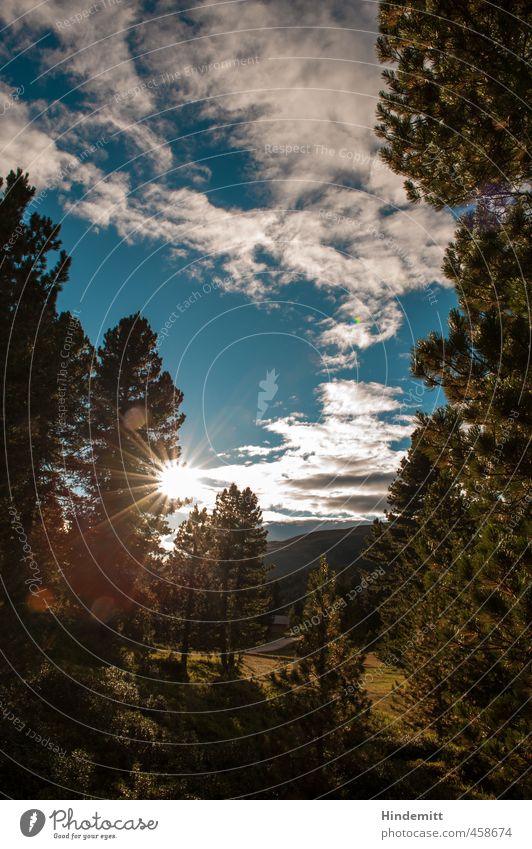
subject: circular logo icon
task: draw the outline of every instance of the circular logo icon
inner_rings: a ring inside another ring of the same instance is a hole
[[[30,809],[23,813],[20,819],[20,828],[23,835],[27,837],[32,837],[36,835],[41,831],[45,824],[46,820],[45,814],[41,811],[37,809]]]

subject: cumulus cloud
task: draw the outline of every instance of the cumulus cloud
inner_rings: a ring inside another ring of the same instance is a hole
[[[233,462],[229,457],[224,464],[207,469],[197,496],[201,503],[211,506],[220,487],[235,481],[240,487],[249,486],[257,493],[267,522],[302,521],[329,522],[366,520],[383,513],[386,508],[386,493],[403,452],[396,445],[410,434],[410,426],[399,417],[401,391],[375,382],[365,383],[336,379],[319,385],[316,392],[321,412],[318,421],[309,421],[300,413],[263,423],[264,430],[281,438],[281,444],[275,448],[247,445],[235,449]],[[257,458],[252,465],[243,465],[237,461],[241,454]]]

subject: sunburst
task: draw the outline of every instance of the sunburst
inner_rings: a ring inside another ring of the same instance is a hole
[[[199,479],[201,474],[200,470],[176,461],[169,461],[161,467],[158,476],[158,489],[161,494],[170,499],[183,501],[193,499],[198,495],[200,487]]]

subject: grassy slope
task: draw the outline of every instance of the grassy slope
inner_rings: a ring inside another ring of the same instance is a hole
[[[384,665],[373,653],[369,653],[366,659],[364,677],[364,685],[373,704],[375,709],[387,714],[392,714],[397,711],[392,704],[391,692],[396,684],[400,681],[402,676],[397,669]],[[290,661],[288,657],[276,656],[263,655],[247,655],[243,661],[242,676],[250,675],[259,680],[264,680],[269,673]]]
[[[241,694],[248,690],[260,701],[269,691],[269,677],[272,672],[293,661],[293,656],[259,654],[244,656],[238,682],[226,686],[228,690],[232,690]],[[386,666],[371,652],[366,658],[364,678],[364,685],[377,711],[390,715],[397,711],[392,704],[391,692],[396,684],[401,680],[401,675],[395,668]],[[213,682],[220,681],[220,666],[214,659],[194,653],[190,662],[190,679],[193,683],[193,687],[185,687],[185,700],[190,710],[207,709],[206,703],[213,701]],[[164,662],[163,655],[159,652],[158,659]],[[215,686],[224,688],[223,684]],[[232,699],[228,696],[229,704]]]

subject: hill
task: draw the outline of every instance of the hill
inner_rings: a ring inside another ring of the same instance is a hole
[[[348,528],[322,530],[297,536],[286,540],[269,542],[265,561],[274,567],[270,577],[278,579],[278,586],[282,603],[289,604],[305,594],[308,571],[318,563],[321,555],[325,553],[332,568],[336,571],[343,583],[350,583],[360,574],[361,570],[370,570],[376,568],[361,556],[366,544],[371,525],[366,524]]]

